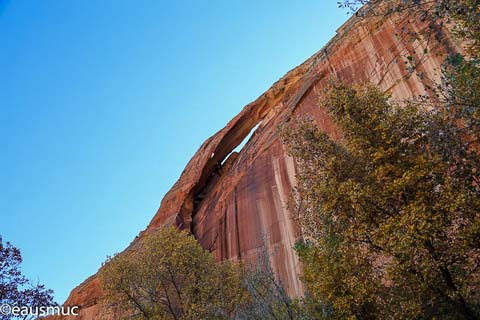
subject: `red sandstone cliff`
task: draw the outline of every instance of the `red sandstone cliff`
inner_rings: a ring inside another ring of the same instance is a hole
[[[211,250],[218,259],[252,259],[262,245],[263,237],[267,236],[267,245],[272,254],[271,260],[274,269],[292,295],[302,294],[302,285],[298,278],[299,262],[292,249],[299,233],[286,206],[292,187],[295,183],[295,161],[288,156],[278,137],[278,126],[289,122],[292,118],[308,116],[312,117],[322,129],[336,135],[336,130],[326,113],[316,106],[326,82],[332,77],[358,83],[369,81],[390,92],[395,100],[427,93],[429,81],[438,77],[439,68],[446,54],[453,46],[441,28],[435,29],[429,39],[413,39],[410,31],[418,32],[428,27],[427,23],[415,16],[401,17],[395,16],[387,19],[371,18],[363,20],[353,17],[337,31],[337,35],[322,49],[302,64],[289,72],[256,100],[248,105],[220,131],[205,141],[187,165],[180,178],[164,198],[159,209],[148,226],[126,250],[133,250],[146,233],[154,232],[160,226],[174,224],[193,233],[204,248]],[[94,275],[72,291],[65,304],[81,306],[81,316],[74,319],[98,319],[102,312],[98,304],[102,294],[98,278]],[[239,153],[231,152],[256,126],[256,130]],[[424,55],[424,48],[432,54]]]

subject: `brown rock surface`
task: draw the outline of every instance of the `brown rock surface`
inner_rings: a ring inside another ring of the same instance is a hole
[[[334,135],[339,135],[327,114],[316,106],[325,84],[332,77],[355,83],[370,82],[391,93],[394,99],[407,98],[427,93],[426,87],[432,79],[438,78],[438,71],[446,53],[454,46],[440,29],[435,40],[422,41],[411,39],[409,31],[420,31],[428,26],[418,18],[409,17],[372,18],[363,20],[353,17],[337,31],[337,35],[322,49],[302,64],[289,72],[256,100],[248,105],[221,130],[207,140],[203,144],[187,165],[180,178],[165,196],[159,209],[148,226],[131,245],[127,250],[133,250],[146,233],[154,232],[160,226],[173,224],[192,232],[204,248],[211,250],[218,259],[253,259],[261,246],[265,236],[274,269],[292,295],[301,295],[303,289],[298,277],[300,266],[292,248],[299,234],[299,230],[292,221],[290,213],[286,206],[292,187],[295,183],[295,162],[288,155],[278,136],[278,126],[286,123],[293,118],[311,116],[322,129]],[[82,315],[74,319],[98,319],[102,311],[98,303],[102,294],[99,279],[94,275],[72,291],[65,305],[80,305]],[[256,126],[256,131],[239,153],[232,152]],[[406,56],[411,56],[416,64],[415,71],[411,72]],[[424,48],[433,54],[424,55]]]

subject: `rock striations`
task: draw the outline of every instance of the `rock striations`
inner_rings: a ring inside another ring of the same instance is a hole
[[[271,254],[272,267],[291,295],[301,295],[303,291],[302,284],[298,277],[301,266],[292,248],[300,232],[293,221],[287,205],[292,188],[295,184],[295,162],[288,155],[278,136],[278,127],[298,117],[311,117],[325,131],[335,136],[339,135],[328,115],[316,105],[328,81],[333,77],[352,83],[370,82],[391,93],[396,100],[427,94],[430,82],[437,79],[440,67],[445,55],[457,47],[443,28],[432,28],[428,38],[416,39],[411,35],[428,29],[428,22],[412,15],[362,19],[353,17],[338,30],[336,36],[323,48],[302,64],[289,72],[256,100],[248,105],[222,129],[205,141],[187,165],[177,182],[165,196],[157,212],[148,226],[125,251],[134,250],[146,234],[153,233],[161,226],[174,225],[192,232],[204,248],[210,250],[219,259],[253,259],[265,241]],[[65,305],[79,305],[81,309],[80,317],[71,317],[78,320],[100,319],[103,312],[99,302],[102,296],[101,286],[98,278],[93,275],[72,291]],[[254,130],[249,139],[239,152],[232,151]]]

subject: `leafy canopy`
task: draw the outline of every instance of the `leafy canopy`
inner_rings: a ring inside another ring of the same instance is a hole
[[[311,122],[304,122],[294,129],[285,129],[284,136],[292,154],[299,163],[298,184],[294,201],[305,240],[296,247],[305,266],[303,277],[313,295],[319,302],[334,309],[339,318],[392,318],[444,317],[472,319],[479,315],[480,287],[480,187],[478,183],[479,156],[477,150],[464,136],[474,136],[473,127],[458,126],[458,117],[453,117],[451,108],[432,109],[413,103],[401,106],[389,102],[388,96],[372,86],[354,87],[334,82],[327,90],[320,106],[328,111],[343,134],[337,142],[320,130]]]
[[[204,250],[193,237],[184,232],[177,231],[173,228],[159,228],[154,234],[147,237],[138,251],[115,256],[107,261],[100,273],[103,285],[107,294],[105,302],[117,319],[226,319],[232,315],[242,300],[241,281],[239,267],[231,262],[216,263],[212,255]]]

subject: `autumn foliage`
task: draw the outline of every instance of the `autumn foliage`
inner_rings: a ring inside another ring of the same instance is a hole
[[[480,188],[478,181],[480,158],[476,149],[465,138],[465,128],[459,128],[449,109],[431,109],[422,104],[409,103],[403,107],[389,102],[388,96],[371,86],[352,87],[337,82],[328,88],[320,106],[327,109],[343,134],[340,140],[334,140],[310,122],[302,122],[298,128],[284,133],[292,155],[300,162],[295,203],[299,221],[304,232],[303,241],[297,248],[305,267],[304,279],[313,295],[320,302],[332,307],[338,317],[393,319],[402,318],[445,317],[473,319],[478,312],[480,281]]]

